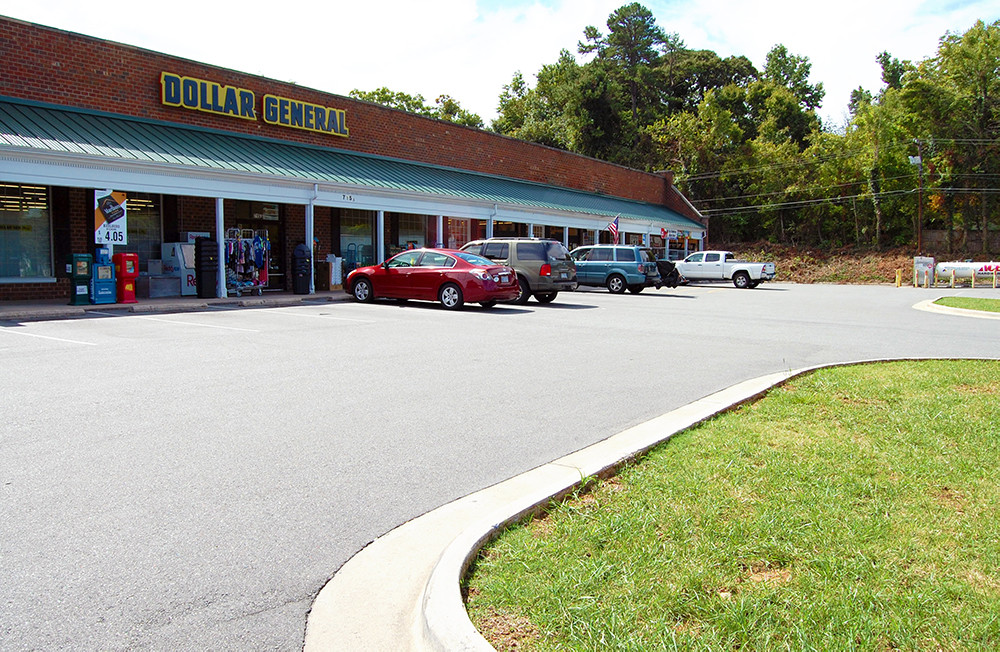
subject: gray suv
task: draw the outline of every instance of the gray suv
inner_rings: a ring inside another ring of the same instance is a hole
[[[463,246],[462,250],[478,254],[496,262],[512,267],[517,273],[521,292],[513,303],[525,304],[532,295],[541,303],[551,303],[560,291],[571,291],[577,288],[576,266],[565,246],[557,240],[533,238],[491,238],[472,241]]]

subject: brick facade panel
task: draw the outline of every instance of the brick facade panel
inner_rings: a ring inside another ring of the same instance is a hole
[[[4,74],[0,79],[0,95],[279,139],[412,160],[660,204],[671,205],[669,182],[659,175],[645,173],[539,145],[528,143],[487,132],[410,114],[303,87],[11,19],[0,16],[0,58],[4,63]],[[264,123],[163,105],[161,99],[160,74],[165,71],[250,90],[256,94],[259,113],[262,96],[268,93],[345,111],[350,138],[298,130]],[[691,215],[686,206],[682,212]]]

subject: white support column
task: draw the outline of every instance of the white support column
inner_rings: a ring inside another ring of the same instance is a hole
[[[534,237],[534,224],[532,223],[528,223],[528,237]]]
[[[385,238],[384,234],[385,218],[384,211],[380,210],[376,212],[376,222],[375,226],[376,232],[375,243],[377,251],[375,252],[374,261],[375,264],[380,264],[385,261]]]
[[[599,230],[593,230],[592,234],[593,244],[598,244],[599,242]]]
[[[435,245],[438,249],[444,247],[444,240],[443,231],[444,219],[443,215],[439,215],[435,217],[437,221],[436,226],[436,230],[437,236]]]
[[[494,231],[494,217],[490,216],[486,221],[486,238],[492,238]]]
[[[563,243],[564,247],[569,248],[569,227],[563,226]]]
[[[226,279],[225,249],[224,208],[224,202],[223,198],[216,198],[216,220],[215,227],[217,243],[218,260],[217,285],[217,291],[216,296],[219,298],[227,298]]]
[[[305,206],[305,220],[306,244],[310,252],[310,259],[312,263],[310,266],[310,275],[309,294],[315,294],[315,259],[316,253],[314,245],[314,200],[310,199],[309,203]]]

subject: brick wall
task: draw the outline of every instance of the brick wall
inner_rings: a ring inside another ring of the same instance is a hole
[[[693,218],[690,209],[671,195],[669,180],[659,175],[646,173],[482,131],[406,113],[303,87],[41,26],[0,16],[0,59],[3,63],[0,95],[306,143],[424,162],[666,205]],[[236,118],[163,105],[161,99],[160,74],[165,71],[250,90],[256,94],[258,115],[262,96],[268,93],[345,111],[350,138],[310,132]]]

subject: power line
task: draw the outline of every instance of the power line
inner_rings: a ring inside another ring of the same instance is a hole
[[[821,156],[814,159],[804,159],[787,163],[737,170],[709,172],[687,176],[678,175],[678,181],[688,182],[746,175],[755,173],[798,168],[822,164],[834,161],[851,159],[869,152],[867,148],[860,147],[840,154]],[[998,141],[989,139],[925,138],[919,140],[933,146],[948,143],[968,145],[999,145]],[[914,145],[915,140],[902,140],[884,145],[887,150],[895,150],[906,149]]]
[[[748,199],[768,197],[796,193],[803,194],[807,192],[846,188],[867,185],[868,180],[860,180],[846,183],[823,186],[813,186],[801,188],[795,188],[775,191],[773,192],[700,199],[692,199],[691,201],[698,204],[703,204],[717,202],[730,201],[740,199]],[[891,177],[880,177],[881,183],[913,178],[916,175],[914,174],[902,175]]]
[[[877,193],[867,193],[843,196],[775,203],[700,210],[703,215],[710,216],[720,216],[738,214],[746,212],[761,212],[765,210],[800,207],[831,203],[835,204],[858,199],[868,200],[876,197],[880,199],[897,196],[913,194],[917,189],[909,189],[905,190],[885,191]],[[925,188],[924,191],[928,193],[977,194],[1000,195],[1000,188],[958,188]]]

